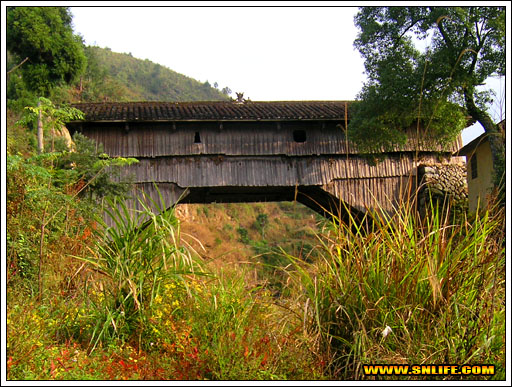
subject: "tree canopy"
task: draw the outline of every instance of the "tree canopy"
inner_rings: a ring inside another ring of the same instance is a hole
[[[62,7],[7,7],[7,49],[18,57],[20,61],[29,58],[20,68],[23,75],[23,81],[29,90],[40,96],[48,96],[52,88],[56,85],[73,82],[82,74],[86,66],[86,59],[81,38],[73,33],[71,22],[72,17],[68,8]]]
[[[351,138],[362,147],[384,147],[405,142],[404,128],[415,126],[419,123],[439,142],[452,141],[467,125],[468,119],[479,122],[489,135],[495,169],[500,179],[504,169],[504,140],[500,129],[487,112],[492,96],[489,92],[479,91],[477,87],[484,84],[490,76],[501,76],[505,74],[505,7],[362,7],[354,19],[360,31],[353,45],[359,50],[365,61],[365,68],[368,79],[359,95],[349,130]],[[419,40],[427,42],[427,48],[421,52],[415,43]]]

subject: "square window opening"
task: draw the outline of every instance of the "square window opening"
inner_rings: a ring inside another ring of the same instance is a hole
[[[293,137],[294,141],[300,143],[304,143],[306,140],[306,132],[303,130],[296,130],[294,131],[293,132]]]

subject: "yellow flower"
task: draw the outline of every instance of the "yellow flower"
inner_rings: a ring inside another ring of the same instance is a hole
[[[173,283],[169,284],[166,284],[165,287],[166,290],[175,289],[176,287],[177,286]]]

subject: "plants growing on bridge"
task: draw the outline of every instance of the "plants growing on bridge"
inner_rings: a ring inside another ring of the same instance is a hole
[[[389,148],[406,141],[402,129],[421,125],[439,143],[454,138],[467,126],[467,116],[480,123],[488,135],[495,173],[494,180],[496,187],[502,188],[505,169],[505,135],[497,123],[505,117],[493,118],[487,111],[493,97],[489,91],[481,91],[480,86],[485,84],[490,77],[502,77],[505,73],[505,8],[493,6],[471,7],[362,7],[354,19],[360,31],[354,44],[365,60],[365,67],[368,79],[358,97],[361,100],[349,125],[349,135],[362,147]],[[430,42],[422,53],[414,43],[415,39]]]

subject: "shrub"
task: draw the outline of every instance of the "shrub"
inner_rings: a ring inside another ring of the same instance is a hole
[[[248,230],[245,228],[241,226],[239,226],[237,230],[238,233],[240,237],[240,240],[242,243],[249,244],[250,240],[248,234]]]

